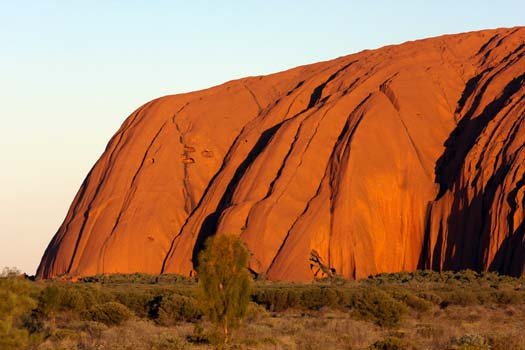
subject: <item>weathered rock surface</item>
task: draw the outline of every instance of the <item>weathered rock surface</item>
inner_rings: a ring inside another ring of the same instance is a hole
[[[75,276],[101,273],[132,272],[191,274],[204,240],[212,234],[230,233],[239,234],[252,252],[251,269],[275,280],[312,280],[309,258],[312,251],[328,266],[346,277],[359,278],[372,274],[421,268],[494,270],[515,275],[525,274],[525,27],[444,36],[363,52],[266,76],[245,78],[202,91],[160,98],[142,106],[125,121],[84,181],[64,221],[43,256],[37,275],[46,278],[65,274]]]

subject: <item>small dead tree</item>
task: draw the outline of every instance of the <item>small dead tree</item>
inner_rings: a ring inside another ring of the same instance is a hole
[[[324,263],[322,258],[316,250],[312,250],[310,254],[310,259],[309,257],[310,264],[310,268],[314,275],[314,279],[318,280],[319,279],[327,278],[331,280],[336,277],[336,270]]]

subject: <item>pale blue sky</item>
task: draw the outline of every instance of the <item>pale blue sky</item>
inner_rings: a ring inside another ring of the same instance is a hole
[[[47,244],[61,223],[80,184],[114,132],[131,112],[146,101],[159,96],[204,88],[243,76],[264,74],[385,45],[437,35],[490,28],[524,25],[525,1],[442,1],[269,1],[6,1],[0,0],[0,230],[0,266],[17,266],[28,273],[33,274]]]

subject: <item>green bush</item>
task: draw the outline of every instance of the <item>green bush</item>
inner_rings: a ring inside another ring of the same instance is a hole
[[[129,291],[117,291],[115,294],[115,301],[116,301],[124,305],[129,309],[134,312],[136,316],[143,318],[147,317],[149,313],[148,304],[152,300],[152,295],[149,291],[135,290],[131,290]]]
[[[60,310],[71,310],[77,312],[83,311],[86,307],[83,295],[80,289],[72,286],[69,286],[62,289],[62,293],[60,303]]]
[[[318,310],[324,306],[324,301],[323,294],[320,287],[313,287],[311,288],[306,288],[302,291],[301,296],[301,306],[307,309],[312,310]]]
[[[268,313],[264,307],[253,302],[250,302],[248,306],[246,316],[246,320],[249,322],[253,322],[264,318],[268,316]]]
[[[265,306],[266,309],[273,312],[280,312],[290,308],[294,308],[301,307],[310,310],[318,310],[323,307],[337,307],[344,304],[342,301],[343,293],[341,289],[328,286],[288,286],[266,287],[255,290],[252,296],[252,300],[257,304]]]
[[[288,303],[288,298],[289,292],[288,288],[283,288],[279,287],[271,288],[265,287],[255,291],[252,297],[253,301],[260,305],[264,305],[267,310],[274,312],[280,312],[285,310],[291,306]]]
[[[148,303],[148,315],[158,323],[158,324],[166,326],[174,325],[177,321],[194,322],[202,317],[202,309],[197,305],[197,301],[192,298],[175,294],[165,296],[157,296]]]
[[[97,285],[93,286],[87,285],[82,287],[82,294],[84,298],[85,305],[92,305],[105,303],[115,301],[115,293],[113,290]]]
[[[352,302],[355,289],[356,288],[337,288],[335,291],[337,295],[338,303],[340,306],[345,307],[350,307]]]
[[[33,292],[32,286],[29,282],[14,276],[6,272],[5,277],[0,277],[0,349],[4,350],[25,348],[29,343],[29,332],[23,328],[23,318],[27,316],[36,305],[35,301],[31,296]]]
[[[393,297],[397,300],[402,302],[409,307],[414,310],[420,312],[427,312],[431,310],[433,306],[431,302],[417,296],[408,292],[402,292],[398,291],[393,293]]]
[[[96,305],[86,311],[82,313],[82,318],[89,321],[93,321],[103,323],[109,326],[118,325],[129,319],[133,316],[132,312],[125,306],[117,302],[107,302],[107,303]]]
[[[398,325],[402,318],[407,312],[406,306],[402,303],[394,299],[386,293],[376,288],[359,288],[354,294],[351,303],[351,308],[362,318],[372,321],[378,325],[384,327],[393,327]]]
[[[301,305],[305,308],[311,310],[318,310],[323,307],[334,307],[338,305],[338,298],[337,294],[334,290],[330,288],[313,287],[311,288],[307,288],[302,291],[301,298]]]
[[[38,297],[38,309],[49,315],[53,315],[58,312],[63,311],[73,311],[78,314],[86,310],[87,305],[95,305],[112,301],[115,299],[114,295],[109,291],[98,288],[94,288],[90,286],[77,285],[55,284],[51,284],[42,289]]]
[[[51,285],[44,288],[41,292],[39,296],[38,302],[38,306],[40,310],[47,314],[54,312],[59,311],[61,302],[62,289],[55,285]]]
[[[287,309],[297,305],[300,300],[295,299],[293,294],[292,294],[290,289],[277,288],[273,290],[273,296],[271,306],[272,304],[271,310],[279,312]]]
[[[163,284],[186,283],[191,283],[195,281],[193,279],[185,276],[170,274],[154,275],[142,273],[136,273],[126,274],[118,273],[116,274],[98,275],[82,277],[80,281],[84,283],[94,283],[118,285],[121,284]]]

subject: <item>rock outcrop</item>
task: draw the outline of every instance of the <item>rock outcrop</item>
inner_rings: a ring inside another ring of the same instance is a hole
[[[36,275],[42,279],[62,275],[80,276],[101,273],[134,272],[191,274],[205,239],[213,234],[231,233],[240,235],[252,253],[250,269],[273,280],[312,280],[311,251],[335,273],[355,279],[373,274],[421,268],[494,270],[513,275],[525,274],[525,27],[442,36],[359,53],[274,74],[237,80],[206,90],[160,98],[143,105],[125,121],[83,183],[63,223],[46,250]]]

